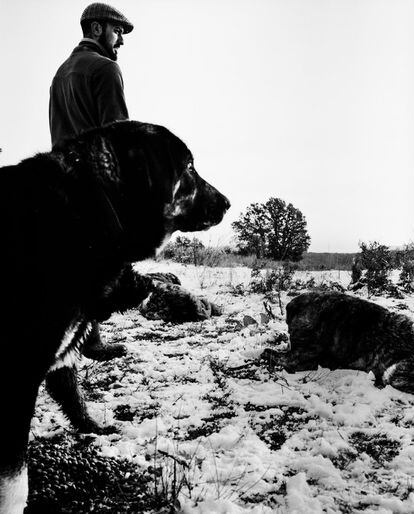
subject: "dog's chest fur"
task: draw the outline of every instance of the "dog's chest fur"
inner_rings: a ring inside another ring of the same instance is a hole
[[[82,317],[80,317],[72,322],[65,332],[59,347],[55,355],[55,362],[48,371],[52,371],[65,366],[72,367],[79,358],[79,357],[82,346],[90,334],[93,326],[92,322]]]

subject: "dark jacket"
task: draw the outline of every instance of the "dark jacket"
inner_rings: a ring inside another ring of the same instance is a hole
[[[128,119],[128,113],[125,101],[122,76],[118,64],[110,59],[102,46],[90,39],[83,39],[73,51],[69,58],[60,66],[54,78],[50,89],[49,120],[52,143],[53,147],[64,140],[75,136],[86,130],[103,125],[110,122]]]

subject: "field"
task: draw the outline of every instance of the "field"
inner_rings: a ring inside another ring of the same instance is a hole
[[[97,512],[255,513],[309,514],[314,513],[414,513],[414,397],[389,387],[380,390],[374,387],[372,374],[348,370],[331,371],[327,369],[291,374],[275,369],[260,358],[264,349],[276,346],[278,334],[285,333],[284,308],[290,297],[282,293],[280,302],[268,303],[276,319],[265,315],[263,295],[249,292],[250,270],[246,268],[212,268],[148,261],[136,267],[141,271],[171,271],[180,277],[185,287],[223,306],[224,314],[203,322],[174,324],[144,319],[136,310],[114,315],[102,325],[105,340],[125,342],[130,350],[126,358],[103,364],[83,359],[80,374],[90,409],[102,423],[117,426],[118,433],[106,436],[76,435],[48,395],[41,389],[31,429],[29,476],[32,489],[29,512]],[[349,273],[345,271],[296,272],[303,282],[314,276],[316,283],[349,283]],[[414,317],[414,303],[410,297],[400,300],[378,297],[371,300]]]

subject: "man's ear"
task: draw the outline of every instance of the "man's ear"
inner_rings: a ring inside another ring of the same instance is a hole
[[[97,21],[93,21],[91,24],[91,34],[98,37],[102,34],[103,30],[103,29],[102,25],[98,22]]]

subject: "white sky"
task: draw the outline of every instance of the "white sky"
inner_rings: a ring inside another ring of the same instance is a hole
[[[122,11],[135,25],[135,30],[126,37],[118,61],[123,72],[126,97],[131,119],[162,124],[182,138],[193,152],[198,172],[229,197],[233,205],[222,224],[205,235],[203,241],[228,242],[230,225],[251,202],[263,202],[272,196],[291,202],[305,214],[312,242],[310,251],[356,251],[359,241],[379,241],[394,247],[414,240],[414,208],[411,200],[414,183],[414,2],[410,0],[112,0],[112,4]],[[2,27],[0,104],[1,122],[0,130],[1,164],[11,164],[38,151],[49,151],[48,110],[49,85],[56,70],[81,38],[79,17],[89,0],[0,0]]]

